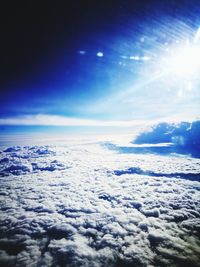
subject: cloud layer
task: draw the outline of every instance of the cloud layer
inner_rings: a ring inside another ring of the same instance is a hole
[[[200,233],[200,182],[174,177],[173,173],[182,173],[186,175],[198,175],[200,160],[180,157],[165,157],[153,155],[120,154],[109,150],[99,144],[89,143],[70,144],[51,146],[18,146],[4,148],[0,153],[0,197],[1,201],[0,212],[0,262],[2,266],[121,266],[173,266],[199,266],[200,258],[200,243],[198,237]],[[126,171],[131,168],[142,172]],[[149,170],[151,175],[146,174]]]

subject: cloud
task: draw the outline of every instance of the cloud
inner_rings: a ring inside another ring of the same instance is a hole
[[[0,168],[4,170],[4,174],[0,180],[0,264],[4,266],[81,266],[177,266],[186,265],[197,266],[200,259],[200,244],[199,240],[200,226],[199,182],[175,177],[174,173],[191,174],[199,174],[199,160],[185,157],[161,157],[156,155],[124,154],[109,150],[98,143],[70,142],[66,144],[38,146],[23,146],[7,147],[0,151]],[[17,166],[21,173],[17,175],[12,170],[9,166]],[[28,171],[22,166],[31,166]],[[55,170],[48,168],[53,165]],[[116,170],[121,170],[119,176]]]
[[[9,147],[3,150],[3,154],[8,156],[0,158],[0,176],[10,175],[8,174],[20,175],[28,173],[35,172],[47,171],[52,172],[58,170],[62,170],[70,167],[71,166],[66,166],[61,161],[54,159],[56,153],[47,146],[28,146],[24,147],[15,146]],[[37,162],[35,161],[37,157]]]
[[[24,125],[24,126],[28,125],[55,126],[88,126],[119,127],[128,127],[145,123],[145,121],[141,121],[137,120],[133,121],[111,121],[95,120],[87,119],[73,118],[55,115],[51,115],[39,114],[37,115],[28,115],[20,117],[6,118],[1,118],[0,121],[0,125]]]
[[[146,120],[142,119],[130,120],[97,120],[89,119],[75,118],[57,115],[42,114],[39,114],[35,115],[27,115],[14,117],[0,118],[0,125],[10,125],[33,126],[85,126],[108,127],[130,127],[134,126],[135,127],[139,126],[141,127],[154,125],[155,123],[159,123],[164,120],[162,119],[152,119]],[[181,117],[177,116],[178,117],[174,117],[170,116],[172,117],[166,117],[163,119],[167,122],[176,122],[180,121]],[[190,120],[191,118],[187,119]]]
[[[153,144],[158,143],[165,143],[169,142],[173,144],[173,148],[170,148],[171,152],[184,153],[182,154],[189,153],[190,153],[195,156],[199,157],[200,155],[199,150],[200,152],[200,141],[199,137],[200,133],[200,121],[195,121],[193,122],[183,122],[174,124],[166,123],[160,123],[154,126],[150,131],[144,132],[140,134],[135,139],[133,142],[136,144],[140,144],[149,143]]]

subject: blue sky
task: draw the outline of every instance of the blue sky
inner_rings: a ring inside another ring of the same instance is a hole
[[[117,1],[113,4],[107,4],[103,3],[95,5],[88,1],[88,7],[82,4],[72,5],[40,7],[28,5],[22,6],[13,6],[12,10],[8,7],[5,13],[9,11],[14,14],[14,18],[4,18],[4,23],[3,60],[2,64],[3,74],[1,82],[1,92],[0,125],[27,125],[108,126],[129,126],[150,121],[161,121],[190,120],[199,118],[199,105],[200,101],[199,80],[200,65],[196,63],[200,54],[200,22],[197,1],[182,1],[181,5],[179,1],[150,1],[143,1],[139,4],[132,1]],[[34,11],[38,16],[37,24]],[[8,37],[9,31],[12,37]]]

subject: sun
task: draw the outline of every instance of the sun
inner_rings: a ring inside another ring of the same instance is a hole
[[[165,58],[166,68],[168,73],[175,75],[181,78],[191,78],[199,74],[200,70],[200,27],[194,36],[193,40],[185,40],[185,42],[177,44],[177,45],[170,47],[169,51],[166,57]]]
[[[192,44],[188,43],[188,44],[179,47],[175,49],[174,50],[168,58],[167,61],[168,68],[169,72],[174,74],[180,77],[190,77],[199,73],[200,69],[200,46],[196,44]]]

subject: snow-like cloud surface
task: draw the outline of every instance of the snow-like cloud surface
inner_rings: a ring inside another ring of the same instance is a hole
[[[53,146],[42,146],[8,147],[0,152],[0,197],[1,201],[0,212],[0,262],[2,266],[125,266],[129,264],[136,266],[199,266],[200,258],[200,242],[198,238],[200,231],[200,184],[198,180],[193,181],[172,176],[174,172],[199,176],[200,160],[180,157],[166,157],[151,155],[120,154],[93,143],[82,144],[78,143]],[[130,172],[130,168],[143,171]]]

